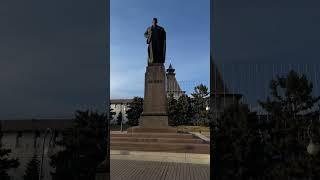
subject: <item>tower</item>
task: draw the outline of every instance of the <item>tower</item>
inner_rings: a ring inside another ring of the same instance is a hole
[[[175,70],[172,66],[172,64],[170,64],[168,69],[166,70],[167,86],[167,95],[173,94],[173,96],[176,100],[177,99],[182,95],[185,94],[185,91],[182,91],[179,84],[178,83],[175,76]]]

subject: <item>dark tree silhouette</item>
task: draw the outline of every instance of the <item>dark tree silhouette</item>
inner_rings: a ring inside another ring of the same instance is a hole
[[[62,139],[56,143],[65,149],[51,156],[51,166],[55,168],[55,170],[52,174],[53,180],[94,180],[95,176],[96,169],[100,163],[104,161],[107,155],[107,142],[108,134],[106,126],[107,118],[106,114],[100,114],[97,112],[81,111],[77,111],[75,119],[73,120],[73,124],[72,128],[69,128],[62,132]]]
[[[208,105],[209,93],[208,89],[205,85],[201,84],[194,88],[194,92],[192,94],[191,92],[192,100],[192,104],[194,115],[195,125],[209,125],[208,114],[206,107]]]
[[[128,105],[128,110],[126,112],[129,126],[137,126],[138,124],[138,122],[142,112],[143,112],[143,98],[139,97],[134,97],[132,103],[131,101]]]
[[[177,125],[191,125],[193,116],[195,115],[189,113],[192,112],[192,107],[194,106],[190,106],[191,100],[190,102],[190,97],[189,97],[186,95],[181,95],[178,100],[177,102],[176,111],[177,109],[176,121]]]
[[[37,147],[38,138],[40,137],[40,131],[39,130],[35,130],[34,133],[34,148],[38,148]]]
[[[10,149],[3,148],[2,143],[2,138],[3,136],[1,124],[0,122],[0,179],[3,180],[9,180],[10,178],[7,172],[11,169],[13,168],[17,168],[19,166],[19,162],[18,159],[9,158],[11,151]]]
[[[118,116],[117,117],[117,125],[121,125],[121,121],[123,124],[122,120],[123,122],[123,117],[122,112],[119,112]]]
[[[167,100],[168,104],[168,110],[167,108],[168,114],[168,124],[171,126],[176,126],[178,125],[177,120],[178,112],[177,105],[177,101],[174,97],[172,93],[170,93]]]
[[[266,180],[273,179],[277,180],[288,179],[318,179],[320,176],[320,164],[319,155],[313,156],[308,154],[306,148],[309,142],[309,138],[303,138],[312,120],[313,130],[313,140],[319,142],[319,108],[316,108],[320,98],[312,96],[312,83],[307,80],[306,76],[297,74],[296,72],[290,71],[287,76],[277,77],[270,82],[271,96],[264,101],[259,101],[260,104],[268,114],[267,116],[258,116],[243,105],[234,105],[224,110],[221,116],[211,123],[212,143],[211,153],[213,154],[213,168],[212,177],[217,180],[238,179],[243,179]]]
[[[117,112],[113,112],[115,111],[111,108],[109,108],[109,118],[111,121],[114,117],[116,113]]]
[[[246,105],[239,105],[235,104],[230,106],[226,109],[224,111],[213,128],[214,137],[211,151],[213,154],[213,179],[220,180],[224,180],[235,179],[239,180],[244,179],[260,179],[264,174],[264,168],[266,163],[264,160],[264,143],[259,135],[259,131],[262,127],[258,123],[256,114],[251,112]]]
[[[40,162],[37,158],[37,154],[35,153],[31,160],[28,163],[26,167],[24,178],[24,180],[37,180],[39,179],[40,167]]]
[[[287,76],[278,76],[270,82],[271,97],[269,97],[264,101],[258,101],[263,108],[269,115],[268,128],[268,134],[270,137],[268,142],[270,149],[269,151],[272,158],[268,164],[271,165],[265,170],[269,173],[265,173],[272,179],[277,178],[283,179],[284,178],[304,178],[309,177],[311,178],[320,177],[320,164],[319,157],[314,158],[307,154],[306,146],[309,142],[309,139],[303,139],[305,133],[306,135],[307,128],[313,120],[313,128],[317,129],[318,137],[313,139],[319,142],[319,122],[318,120],[319,112],[316,108],[320,98],[312,96],[313,87],[312,83],[307,79],[305,75],[300,75],[294,71],[290,71]]]

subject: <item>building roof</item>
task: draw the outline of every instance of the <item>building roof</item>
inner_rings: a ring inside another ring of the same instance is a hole
[[[176,69],[173,69],[171,62],[168,69],[167,68],[167,73],[169,73],[174,74],[175,70]]]
[[[126,104],[132,102],[133,99],[110,99],[110,103],[113,104]]]
[[[167,93],[171,93],[178,94],[179,96],[185,93],[186,92],[181,90],[183,89],[181,89],[179,84],[176,79],[174,71],[176,70],[174,69],[173,68],[171,64],[170,64],[168,69],[167,70]]]
[[[31,131],[38,130],[43,131],[47,129],[48,128],[59,130],[62,130],[66,128],[71,127],[72,123],[72,119],[23,119],[19,120],[0,120],[2,129],[3,132],[14,131]]]

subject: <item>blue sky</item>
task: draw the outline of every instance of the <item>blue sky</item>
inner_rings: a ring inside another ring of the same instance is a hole
[[[143,96],[144,86],[144,75],[147,62],[147,45],[143,35],[147,27],[151,25],[152,17],[157,17],[160,26],[164,27],[167,33],[167,56],[165,64],[168,68],[170,61],[176,70],[176,78],[181,84],[182,88],[190,92],[196,84],[203,83],[209,86],[209,76],[210,28],[210,11],[209,0],[194,1],[194,0],[175,1],[169,0],[141,0],[137,1],[125,0],[111,0],[110,25],[110,38],[111,82],[111,98],[131,98],[134,96]]]

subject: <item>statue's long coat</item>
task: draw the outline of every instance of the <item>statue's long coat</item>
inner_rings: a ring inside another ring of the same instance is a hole
[[[149,44],[148,49],[148,63],[163,63],[165,62],[166,48],[166,34],[165,29],[159,26],[152,26],[147,29],[147,30],[144,34],[144,35],[147,39],[147,44]]]

